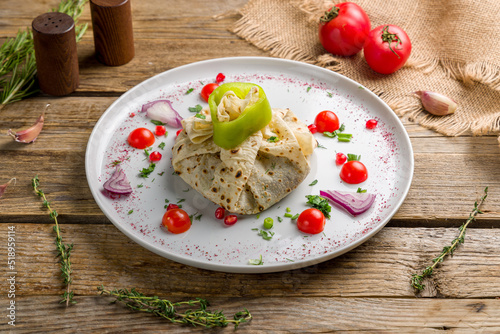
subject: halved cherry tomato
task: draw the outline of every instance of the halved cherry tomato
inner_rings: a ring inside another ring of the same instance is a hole
[[[155,132],[156,136],[162,136],[166,134],[166,130],[165,126],[161,125],[157,125],[155,128]]]
[[[353,160],[349,161],[342,166],[340,173],[340,178],[345,182],[351,184],[356,184],[364,182],[368,177],[368,173],[367,169],[364,164],[359,161]]]
[[[169,232],[176,234],[182,233],[187,231],[191,226],[191,221],[189,216],[184,210],[177,208],[167,210],[162,219],[162,225],[166,227]]]
[[[336,154],[336,163],[337,165],[341,165],[345,163],[347,160],[347,156],[344,154],[339,152],[339,153]]]
[[[130,133],[127,140],[130,145],[135,148],[142,149],[153,145],[155,141],[155,138],[153,133],[149,130],[145,128],[137,128]]]
[[[332,132],[339,129],[339,120],[336,114],[331,111],[327,110],[325,110],[321,112],[316,116],[314,123],[318,132],[322,133],[325,132]]]
[[[152,152],[149,156],[149,158],[151,162],[156,162],[161,160],[162,156],[160,152],[156,151]]]
[[[324,229],[326,221],[324,214],[319,210],[314,208],[310,208],[303,211],[299,216],[297,220],[297,226],[300,231],[311,234],[316,234],[321,233]]]
[[[312,124],[308,125],[308,127],[309,131],[313,134],[317,132],[317,129],[315,124]]]
[[[207,102],[210,95],[219,85],[216,83],[209,83],[203,87],[200,94],[204,101],[205,100]]]

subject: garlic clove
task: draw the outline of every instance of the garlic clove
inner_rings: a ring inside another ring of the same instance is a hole
[[[458,106],[457,103],[450,98],[441,94],[435,92],[427,91],[418,91],[414,93],[419,96],[421,100],[423,106],[425,110],[434,115],[441,116],[452,114],[455,112]]]
[[[40,133],[43,127],[44,123],[44,114],[50,104],[47,105],[44,111],[37,120],[34,125],[33,125],[27,129],[15,132],[10,129],[8,133],[15,141],[23,143],[31,143],[35,141]]]
[[[16,180],[17,179],[13,178],[9,180],[6,184],[0,185],[0,198],[2,197],[6,189],[9,185],[11,183],[14,181],[14,185]]]

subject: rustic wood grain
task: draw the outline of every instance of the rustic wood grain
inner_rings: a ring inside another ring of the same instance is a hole
[[[409,283],[412,274],[421,272],[442,249],[456,237],[459,229],[449,228],[428,229],[424,228],[395,228],[387,227],[363,245],[344,255],[324,263],[300,269],[268,274],[231,274],[198,269],[168,260],[145,249],[129,239],[112,225],[64,224],[61,229],[65,243],[74,243],[72,258],[75,296],[94,295],[96,287],[102,284],[109,288],[136,288],[148,294],[162,294],[178,298],[193,298],[238,297],[257,298],[262,296],[273,297],[371,297],[410,298],[416,296]],[[467,234],[466,243],[457,250],[453,258],[447,260],[426,283],[429,289],[422,295],[450,298],[489,298],[500,296],[500,286],[496,278],[500,277],[500,254],[496,251],[500,240],[500,231],[496,229],[470,229]],[[62,292],[59,267],[55,258],[54,233],[50,224],[16,224],[16,262],[18,290],[19,295],[56,295]],[[0,243],[0,262],[5,262],[6,243]],[[6,225],[2,224],[0,235],[6,235]],[[6,290],[5,281],[0,283],[0,289]]]
[[[382,298],[344,298],[332,297],[308,298],[293,297],[281,298],[227,298],[215,297],[210,299],[212,310],[222,310],[229,317],[247,307],[254,319],[238,328],[237,333],[323,333],[327,332],[372,333],[436,333],[448,330],[453,333],[498,333],[500,329],[500,300],[484,299],[404,299]],[[209,331],[202,328],[171,324],[170,322],[149,314],[142,314],[131,311],[121,304],[108,304],[113,299],[106,297],[82,297],[79,304],[66,308],[59,306],[57,298],[28,296],[18,299],[19,316],[14,333],[32,333],[33,328],[37,328],[36,333],[71,333],[77,332],[119,333],[154,333],[172,331],[176,333],[207,332],[234,333],[234,327],[230,326],[223,329]],[[4,324],[0,324],[0,330],[9,328]]]

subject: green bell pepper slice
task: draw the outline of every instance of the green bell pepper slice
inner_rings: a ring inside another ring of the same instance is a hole
[[[226,149],[231,149],[239,145],[251,135],[265,127],[272,120],[272,113],[270,104],[262,88],[256,84],[250,83],[235,82],[233,83],[226,83],[221,85],[212,92],[208,100],[213,126],[213,141],[220,147]],[[259,99],[254,103],[247,106],[236,119],[228,122],[220,122],[217,117],[217,108],[225,93],[232,90],[239,99],[244,99],[254,85],[259,88]]]

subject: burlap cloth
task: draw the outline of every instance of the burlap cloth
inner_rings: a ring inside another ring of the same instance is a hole
[[[406,115],[409,120],[446,135],[457,135],[470,131],[473,135],[498,134],[500,130],[500,0],[352,0],[363,8],[371,20],[372,29],[383,24],[396,24],[407,32],[412,42],[412,53],[406,65],[394,74],[382,75],[371,70],[364,60],[362,53],[347,58],[332,56],[323,49],[318,38],[318,18],[335,2],[320,0],[250,0],[240,11],[241,17],[234,26],[233,32],[262,49],[270,52],[271,56],[296,60],[318,65],[340,73],[362,84],[377,94],[400,116]],[[418,98],[411,93],[420,90],[427,90],[441,93],[454,99],[459,106],[455,114],[441,117],[434,116],[424,111]]]

